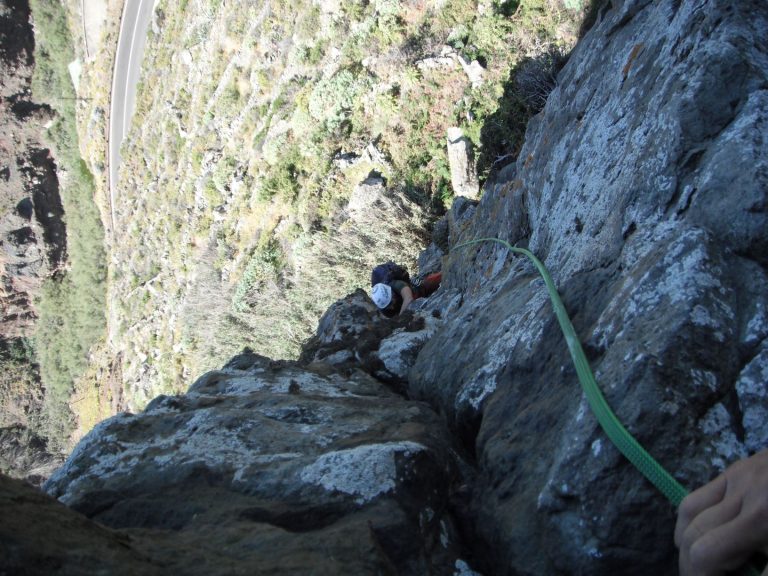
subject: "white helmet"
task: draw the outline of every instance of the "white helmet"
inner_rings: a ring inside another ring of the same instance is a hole
[[[390,286],[382,283],[378,283],[372,287],[372,300],[379,309],[384,309],[392,302],[392,290]]]

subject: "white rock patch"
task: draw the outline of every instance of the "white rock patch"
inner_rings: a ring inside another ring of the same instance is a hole
[[[355,496],[357,503],[362,504],[371,500],[380,494],[394,490],[396,473],[395,454],[402,453],[407,456],[427,449],[422,445],[408,441],[381,444],[365,445],[350,449],[326,453],[301,471],[300,477],[303,482],[321,486],[329,491],[337,491]]]
[[[744,445],[738,439],[734,431],[731,417],[723,404],[718,403],[707,413],[700,423],[700,430],[710,438],[712,455],[711,464],[720,471],[724,470],[727,465],[734,461],[747,455]]]
[[[736,389],[743,415],[742,422],[745,432],[745,446],[750,453],[758,451],[768,446],[768,399],[768,346],[764,346],[761,351],[742,371],[736,384]]]

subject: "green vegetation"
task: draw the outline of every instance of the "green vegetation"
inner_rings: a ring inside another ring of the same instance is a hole
[[[331,77],[321,79],[315,87],[309,99],[309,111],[313,118],[323,123],[325,129],[332,133],[338,131],[349,118],[353,110],[359,105],[361,96],[370,90],[371,83],[364,71],[355,71],[348,69],[340,71]]]
[[[244,312],[258,304],[258,296],[270,292],[274,298],[279,295],[281,276],[284,265],[283,260],[284,256],[277,242],[271,237],[265,246],[258,248],[250,258],[235,291],[233,301],[233,309],[238,312]]]
[[[8,341],[0,340],[0,428],[16,424],[36,427],[41,408],[38,379],[39,375],[33,343],[25,338],[18,338]]]
[[[80,156],[76,126],[75,111],[76,95],[66,66],[74,59],[65,11],[61,3],[55,0],[31,0],[31,7],[36,31],[35,70],[33,81],[33,92],[36,100],[48,102],[56,112],[56,119],[48,132],[59,169],[67,173],[60,190],[66,216],[68,267],[46,281],[38,306],[39,317],[35,340],[42,381],[45,388],[42,431],[52,449],[64,448],[72,429],[73,424],[69,403],[75,382],[87,368],[89,350],[103,336],[105,325],[105,285],[106,273],[103,234],[98,212],[93,199],[94,185],[92,176]]]
[[[545,54],[564,54],[576,39],[580,13],[558,0],[485,1],[447,0],[436,10],[431,2],[407,3],[394,0],[341,0],[337,4],[282,0],[232,5],[212,0],[186,11],[171,3],[163,7],[162,29],[148,41],[134,127],[123,150],[124,173],[117,209],[122,238],[113,255],[116,267],[109,297],[118,305],[124,351],[124,381],[141,384],[125,392],[137,407],[160,391],[182,391],[201,371],[218,367],[245,346],[273,357],[294,357],[330,303],[365,284],[372,265],[393,258],[414,266],[415,257],[427,241],[430,225],[453,201],[445,138],[448,127],[460,126],[477,147],[481,180],[494,168],[514,160],[521,144],[526,124],[552,86],[558,62],[536,68]],[[373,171],[386,179],[388,192],[376,205],[349,215],[356,189]],[[482,67],[482,82],[473,85],[461,62]],[[519,82],[524,65],[534,81]]]

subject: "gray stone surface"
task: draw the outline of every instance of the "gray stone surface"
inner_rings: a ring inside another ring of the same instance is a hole
[[[766,99],[768,6],[764,3],[634,1],[607,4],[564,68],[543,112],[531,123],[518,161],[486,185],[480,203],[457,197],[445,221],[442,289],[401,317],[385,320],[361,289],[330,308],[298,363],[273,362],[248,353],[200,379],[185,396],[158,398],[140,415],[123,415],[103,423],[86,438],[46,488],[54,497],[112,529],[103,538],[128,538],[127,553],[177,573],[348,573],[553,575],[677,574],[673,543],[674,509],[609,443],[588,408],[542,282],[531,264],[494,243],[458,248],[466,240],[493,236],[532,249],[549,267],[605,397],[628,429],[685,487],[696,488],[734,460],[766,446],[768,300]],[[29,563],[41,558],[19,539]]]
[[[404,392],[407,384],[407,373],[414,363],[420,350],[442,322],[446,309],[450,307],[455,298],[436,296],[429,302],[429,312],[421,313],[426,301],[419,299],[412,304],[408,313],[391,319],[384,318],[364,291],[359,290],[332,306],[321,319],[315,336],[305,345],[301,360],[303,364],[325,363],[349,373],[357,369],[372,375],[398,392]]]
[[[447,132],[447,151],[450,169],[452,187],[455,195],[473,199],[477,198],[479,191],[479,185],[472,146],[472,142],[465,136],[459,127],[450,127]]]
[[[418,274],[422,277],[434,272],[439,272],[442,268],[442,259],[445,255],[442,249],[438,247],[435,243],[431,243],[428,248],[420,253],[418,260]],[[447,222],[445,228],[446,240],[447,238]]]
[[[513,175],[488,184],[473,217],[452,228],[451,244],[489,235],[531,248],[551,271],[604,393],[622,421],[682,484],[694,489],[735,459],[766,446],[765,339],[768,149],[765,144],[768,7],[765,3],[627,1],[602,9],[596,25],[573,52],[542,114],[532,120]],[[530,264],[495,243],[453,252],[445,263],[444,288],[462,293],[462,305],[423,347],[409,376],[409,394],[432,403],[447,419],[478,471],[470,499],[471,514],[488,572],[511,574],[676,574],[673,508],[619,455],[600,430],[584,399],[541,281]]]
[[[371,173],[365,180],[354,188],[347,207],[347,211],[352,218],[354,218],[366,215],[372,211],[376,210],[376,204],[381,202],[386,192],[386,185],[384,180],[379,174]]]
[[[150,535],[169,549],[163,552],[153,545],[149,557],[166,562],[178,573],[231,573],[249,566],[258,573],[394,573],[405,574],[451,574],[460,549],[445,503],[456,471],[443,424],[425,404],[406,401],[363,372],[343,376],[324,364],[322,369],[275,362],[251,354],[235,358],[227,368],[203,376],[183,397],[158,397],[141,415],[122,414],[102,423],[83,440],[67,462],[46,484],[47,492],[89,518],[125,534]],[[174,555],[173,548],[196,547],[196,552],[187,558]],[[226,553],[227,560],[218,567],[212,562]]]

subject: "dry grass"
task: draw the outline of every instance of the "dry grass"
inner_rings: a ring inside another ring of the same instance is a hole
[[[391,258],[413,265],[436,207],[451,199],[444,135],[450,125],[460,125],[479,142],[483,121],[497,110],[510,69],[538,42],[567,43],[565,23],[578,19],[554,2],[530,0],[511,17],[490,13],[479,15],[474,0],[451,0],[437,13],[424,2],[410,3],[398,13],[380,19],[371,4],[343,0],[341,15],[335,19],[322,15],[314,3],[277,1],[238,6],[204,0],[177,3],[164,4],[162,31],[149,39],[133,130],[123,150],[115,242],[111,247],[110,290],[111,348],[78,394],[77,410],[84,428],[115,405],[106,395],[110,355],[122,354],[125,360],[121,376],[126,405],[137,409],[159,392],[180,392],[202,371],[216,366],[246,345],[275,357],[293,357],[328,305],[355,288],[366,286],[372,265]],[[487,63],[486,84],[474,90],[460,67],[441,72],[417,73],[416,61],[437,54],[452,37],[461,37],[457,49],[467,58],[481,57]],[[374,168],[388,178],[393,195],[372,215],[347,219],[344,207],[353,189]],[[342,92],[350,85],[329,80],[342,69],[361,81],[351,93],[325,95],[349,105],[336,110],[332,124],[323,126],[309,114],[311,97],[320,82]],[[262,278],[258,286],[245,277],[251,263],[268,245],[279,247],[272,278]],[[383,163],[361,162],[342,170],[331,161],[338,151],[362,153],[373,140],[386,157]],[[104,105],[105,67],[92,63],[83,75],[99,107]],[[104,126],[93,105],[81,114],[80,129],[91,135]],[[251,282],[247,309],[232,307],[246,282]],[[103,145],[95,136],[87,155],[95,165]]]

